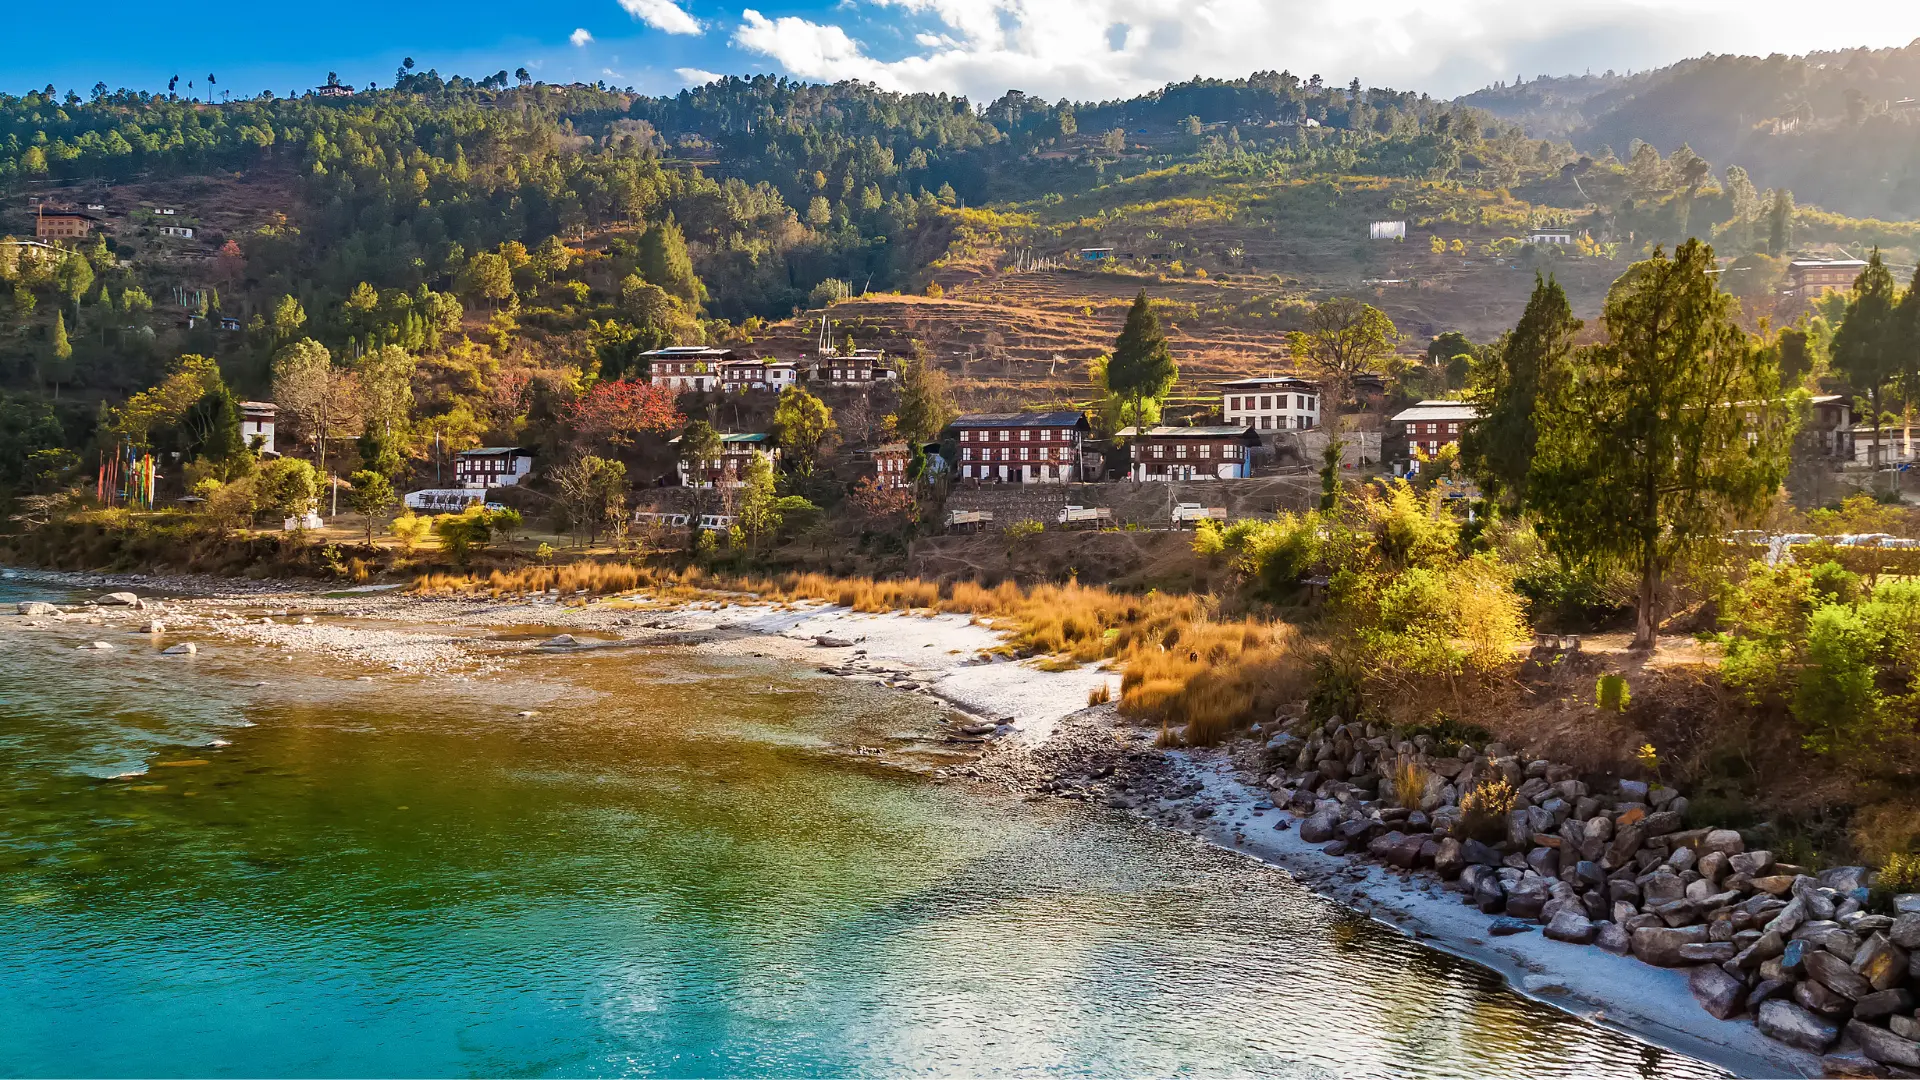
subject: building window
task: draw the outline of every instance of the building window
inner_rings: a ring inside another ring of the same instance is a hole
[[[1458,434],[1459,428],[1459,424],[1456,422],[1450,422],[1447,426],[1447,433],[1451,435]]]
[[[1161,445],[1156,445],[1152,447],[1152,456],[1155,458],[1164,458],[1165,454],[1165,448]]]
[[[1264,411],[1272,408],[1271,404],[1272,398],[1269,396],[1262,396],[1260,399],[1260,404],[1259,408]]]
[[[1199,445],[1199,456],[1203,458],[1210,458],[1212,455],[1212,444],[1203,444]]]
[[[1188,445],[1185,443],[1176,444],[1175,453],[1176,458],[1183,459],[1187,458]]]

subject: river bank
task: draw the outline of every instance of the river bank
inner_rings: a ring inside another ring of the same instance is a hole
[[[49,632],[94,634],[108,645],[187,643],[196,637],[251,645],[283,659],[318,654],[399,675],[467,680],[553,655],[642,646],[764,656],[947,701],[959,712],[950,722],[950,742],[983,744],[980,760],[939,770],[940,780],[989,783],[1033,797],[1057,796],[1107,804],[1285,869],[1314,890],[1437,948],[1500,972],[1520,992],[1586,1019],[1747,1075],[1817,1075],[1821,1061],[1765,1038],[1750,1023],[1716,1021],[1693,1000],[1685,974],[1530,933],[1493,939],[1487,917],[1429,881],[1327,854],[1302,840],[1287,811],[1275,808],[1248,756],[1261,744],[1250,739],[1220,751],[1164,752],[1153,748],[1153,733],[1118,721],[1110,706],[1087,707],[1092,690],[1117,688],[1116,674],[1089,669],[1046,671],[1005,658],[995,630],[957,615],[858,614],[820,603],[765,604],[729,599],[680,601],[639,598],[566,605],[553,596],[521,600],[413,598],[386,593],[266,593],[89,606],[26,618]],[[171,591],[165,582],[33,573],[30,579],[71,588]]]

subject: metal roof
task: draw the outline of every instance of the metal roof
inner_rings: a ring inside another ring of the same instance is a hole
[[[1390,418],[1390,422],[1472,421],[1478,419],[1480,415],[1477,407],[1470,402],[1438,400],[1428,400],[1420,402]]]
[[[1255,389],[1273,387],[1299,388],[1318,392],[1319,384],[1310,380],[1292,376],[1272,376],[1268,377],[1253,377],[1219,383],[1220,387],[1228,389]]]
[[[953,420],[949,426],[957,428],[1050,427],[1091,427],[1084,414],[1077,411],[1052,411],[1048,412],[977,414],[964,415]]]
[[[483,447],[457,452],[456,457],[468,457],[499,456],[526,453],[523,448],[515,446],[505,447]]]
[[[737,358],[738,354],[734,350],[707,346],[672,346],[639,354],[643,357],[664,358],[695,358],[699,357],[722,358]]]
[[[1237,425],[1210,425],[1185,427],[1158,426],[1142,431],[1134,426],[1115,431],[1115,437],[1184,438],[1259,438],[1258,432],[1253,427]]]

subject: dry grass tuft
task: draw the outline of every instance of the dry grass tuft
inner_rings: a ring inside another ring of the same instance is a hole
[[[1399,806],[1413,811],[1419,808],[1432,775],[1431,771],[1411,758],[1401,758],[1396,761],[1389,778],[1395,802]]]
[[[1108,703],[1113,699],[1109,684],[1103,683],[1089,691],[1088,703],[1090,707]]]

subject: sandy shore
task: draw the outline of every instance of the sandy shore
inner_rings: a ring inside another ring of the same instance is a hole
[[[683,603],[634,598],[567,604],[551,597],[507,600],[404,597],[395,593],[263,593],[148,600],[144,608],[78,605],[56,616],[21,617],[26,627],[127,645],[125,634],[159,620],[165,630],[135,639],[160,646],[192,641],[209,648],[222,641],[311,654],[395,673],[459,678],[496,673],[551,653],[654,646],[768,656],[941,699],[963,712],[964,733],[984,741],[979,763],[941,772],[950,778],[1100,802],[1284,869],[1312,889],[1424,942],[1501,973],[1518,992],[1646,1041],[1712,1062],[1743,1076],[1821,1075],[1820,1059],[1765,1038],[1749,1020],[1716,1021],[1693,999],[1684,971],[1658,968],[1590,946],[1562,944],[1533,931],[1495,939],[1488,932],[1492,919],[1440,887],[1439,879],[1327,854],[1300,839],[1291,814],[1274,808],[1256,773],[1237,768],[1232,750],[1169,752],[1152,748],[1152,733],[1121,722],[1111,706],[1087,707],[1090,692],[1104,684],[1118,696],[1118,674],[1090,667],[1052,672],[1000,655],[1001,636],[991,627],[958,615],[858,613],[823,603],[774,604],[723,600]],[[163,582],[20,572],[17,583],[168,593]]]

